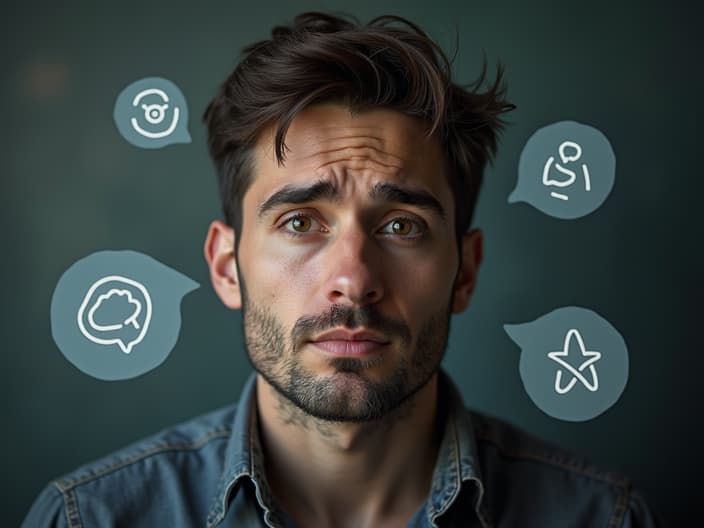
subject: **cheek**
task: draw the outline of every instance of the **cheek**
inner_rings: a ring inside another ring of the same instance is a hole
[[[390,260],[387,265],[388,289],[387,294],[391,294],[401,304],[405,306],[406,314],[411,321],[425,320],[430,313],[435,313],[448,307],[452,293],[452,289],[457,268],[457,262],[454,252],[440,250],[435,252],[409,257],[401,261]]]
[[[299,248],[280,243],[273,239],[261,241],[253,246],[250,254],[257,256],[248,263],[249,272],[247,278],[252,277],[247,283],[251,297],[261,303],[265,303],[277,312],[295,308],[294,304],[300,304],[301,300],[310,297],[310,291],[317,275],[314,264]]]

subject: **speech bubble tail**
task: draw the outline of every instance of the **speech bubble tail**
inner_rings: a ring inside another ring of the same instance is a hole
[[[181,295],[182,297],[191,292],[199,288],[200,284],[189,277],[183,274],[172,269],[172,271],[176,274],[177,278],[177,290]]]
[[[172,269],[173,272],[177,275],[178,283],[178,288],[182,296],[184,296],[189,293],[199,288],[200,284],[189,277],[183,274]]]
[[[516,203],[522,201],[518,196],[518,193],[516,189],[509,194],[507,202],[510,204]]]
[[[119,346],[119,347],[125,354],[129,354],[131,352],[133,345],[132,343],[125,343],[121,340],[119,339],[114,342]]]
[[[184,280],[182,280],[182,286],[184,293],[184,295],[193,291],[199,288],[200,284],[197,282],[193,280],[188,277],[184,276]]]
[[[504,330],[511,340],[520,346],[520,340],[522,336],[522,328],[526,325],[522,324],[504,324],[503,327]]]
[[[184,296],[192,291],[199,288],[200,284],[192,279],[188,276],[172,268],[159,263],[163,267],[162,271],[170,275],[177,285],[177,290]]]

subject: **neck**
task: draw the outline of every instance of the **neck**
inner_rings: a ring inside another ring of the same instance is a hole
[[[436,372],[428,383],[396,409],[379,420],[365,423],[324,421],[307,414],[279,393],[261,377],[257,376],[257,399],[261,437],[267,476],[271,490],[281,505],[300,525],[379,526],[395,521],[404,526],[427,497],[440,443],[440,436],[436,421],[438,376]]]

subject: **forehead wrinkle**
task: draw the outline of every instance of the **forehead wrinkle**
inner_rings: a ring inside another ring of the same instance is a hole
[[[440,145],[434,137],[424,135],[417,125],[420,121],[395,112],[378,109],[352,117],[358,122],[349,122],[349,112],[338,106],[322,105],[308,108],[294,119],[286,137],[286,162],[277,166],[273,157],[273,129],[258,140],[257,159],[262,162],[270,161],[267,172],[271,183],[277,186],[287,183],[295,185],[311,185],[316,180],[328,180],[336,183],[342,202],[361,191],[368,200],[367,191],[380,181],[394,182],[409,190],[420,190],[424,188],[439,199],[447,215],[453,211],[451,189],[445,189],[435,177],[430,182],[428,174],[440,171],[445,161]],[[405,184],[411,184],[417,180],[421,185],[419,189],[413,184],[409,189]],[[329,198],[318,197],[329,202]]]
[[[322,162],[318,167],[321,168],[334,163],[348,163],[352,161],[361,162],[367,162],[388,169],[402,170],[405,161],[400,157],[389,153],[382,149],[367,145],[362,145],[348,146],[350,145],[318,151],[306,157],[317,159]]]
[[[322,135],[316,134],[316,138],[323,142],[332,142],[340,140],[354,139],[367,140],[384,146],[388,144],[394,144],[398,143],[402,145],[412,142],[415,143],[419,138],[424,137],[424,134],[419,135],[412,130],[407,126],[402,126],[391,134],[383,126],[375,125],[360,125],[352,124],[338,125],[339,124],[321,126],[317,130],[329,132],[328,135]],[[396,118],[401,117],[406,118],[410,117],[403,115],[395,115]]]
[[[365,157],[353,157],[346,159],[343,163],[336,160],[329,161],[318,166],[318,170],[331,170],[335,172],[339,171],[334,166],[344,163],[344,167],[340,169],[345,172],[360,172],[364,174],[371,172],[393,177],[402,174],[402,168],[396,166],[383,164],[376,161],[370,160]]]

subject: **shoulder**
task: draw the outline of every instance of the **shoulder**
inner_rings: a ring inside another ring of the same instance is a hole
[[[630,486],[630,480],[622,474],[607,470],[590,462],[584,458],[543,440],[503,420],[473,411],[467,411],[471,417],[481,459],[488,463],[505,464],[519,464],[535,471],[546,470],[569,476],[573,475],[581,479],[598,484],[603,483],[621,490]]]
[[[55,481],[55,485],[62,490],[67,490],[99,478],[106,477],[120,478],[123,471],[130,471],[130,467],[156,462],[164,462],[170,466],[187,465],[190,457],[202,459],[214,456],[213,449],[223,445],[229,438],[236,406],[231,405],[197,417],[159,432],[95,461],[85,465]],[[154,469],[159,469],[158,464]]]
[[[226,446],[231,433],[237,405],[229,405],[169,428],[83,466],[49,483],[34,502],[23,526],[90,526],[124,522],[131,526],[128,516],[148,508],[148,503],[160,495],[173,505],[173,515],[178,515],[183,507],[199,513],[208,507],[222,470]],[[187,494],[190,504],[179,504],[178,498]]]
[[[656,526],[640,494],[634,490],[631,480],[620,473],[606,469],[564,449],[544,441],[504,421],[474,411],[464,410],[471,417],[486,500],[493,517],[502,518],[503,522],[498,524],[532,526],[526,519],[534,519],[537,527],[548,521],[554,522],[558,520],[571,526],[610,526],[617,527]]]

